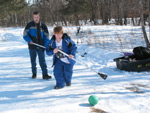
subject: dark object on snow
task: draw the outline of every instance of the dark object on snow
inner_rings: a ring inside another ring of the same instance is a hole
[[[54,86],[54,89],[62,89],[64,87],[60,87]]]
[[[35,74],[34,74],[32,75],[32,79],[34,79],[38,76]]]
[[[66,83],[66,86],[71,86],[71,83]]]
[[[150,58],[141,60],[137,60],[139,59],[135,56],[137,55],[130,55],[132,56],[124,57],[115,58],[114,61],[116,61],[117,68],[121,70],[130,71],[138,72],[145,71],[149,71],[150,69]]]
[[[77,26],[77,31],[76,36],[79,34],[80,30],[80,25],[78,28]]]
[[[113,60],[116,61],[117,68],[121,69],[119,70],[133,71],[137,72],[144,71],[149,71],[150,69],[150,49],[145,47],[139,46],[140,47],[135,47],[133,50],[134,55],[127,56],[116,58]]]
[[[150,58],[150,49],[145,47],[139,46],[140,47],[136,47],[133,49],[133,53],[135,54],[137,60],[147,59]]]
[[[102,78],[105,80],[106,80],[107,76],[106,74],[100,73],[98,72],[97,74]]]
[[[43,79],[48,80],[52,78],[51,76],[47,75],[43,75]]]
[[[84,57],[86,55],[87,55],[86,51],[83,55],[80,56]]]

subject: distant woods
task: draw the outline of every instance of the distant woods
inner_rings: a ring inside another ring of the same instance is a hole
[[[41,20],[47,24],[48,25],[62,25],[66,26],[71,25],[77,25],[92,23],[93,25],[106,24],[110,24],[112,23],[118,25],[127,25],[128,23],[128,19],[129,17],[133,25],[140,25],[140,23],[145,24],[149,19],[149,8],[150,10],[149,4],[150,4],[149,0],[141,0],[140,4],[139,5],[139,0],[0,0],[0,26],[8,27],[9,26],[23,26],[27,24],[28,22],[32,20],[32,15],[33,11],[37,10],[40,12],[41,16]],[[141,9],[142,7],[142,11],[141,13]]]

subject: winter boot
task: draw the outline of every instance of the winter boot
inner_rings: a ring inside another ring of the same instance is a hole
[[[32,75],[32,79],[34,79],[38,76],[35,74],[34,74]]]
[[[62,89],[64,87],[61,87],[55,86],[54,89]]]
[[[71,86],[71,83],[66,83],[66,86]]]
[[[47,75],[43,75],[43,79],[48,80],[52,78],[51,76]]]

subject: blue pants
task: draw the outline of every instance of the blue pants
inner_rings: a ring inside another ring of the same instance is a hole
[[[54,74],[56,81],[56,86],[59,87],[64,87],[65,85],[65,83],[71,83],[72,76],[73,72],[73,65],[69,64],[67,64],[63,62],[59,59],[57,59],[54,67]]]
[[[45,54],[43,49],[41,48],[37,48],[39,49],[29,49],[30,58],[31,62],[32,73],[35,74],[37,73],[36,63],[36,59],[37,55],[38,55],[40,67],[41,67],[43,76],[47,75],[48,73],[47,74],[48,70],[47,72],[47,67],[45,59]]]

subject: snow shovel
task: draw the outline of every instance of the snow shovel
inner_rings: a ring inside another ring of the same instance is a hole
[[[107,76],[106,74],[100,73],[91,68],[91,67],[88,67],[89,69],[91,69],[93,72],[97,73],[101,78],[103,78],[104,80],[106,80]],[[35,43],[32,44],[35,45],[45,49],[46,47],[43,46]],[[66,54],[66,53],[60,50],[58,50],[58,51],[68,57],[70,55]],[[73,60],[81,64],[84,64],[84,63],[81,62],[80,61],[78,61],[76,59],[72,58]],[[87,65],[85,64],[85,65]],[[86,66],[87,67],[87,66]]]

